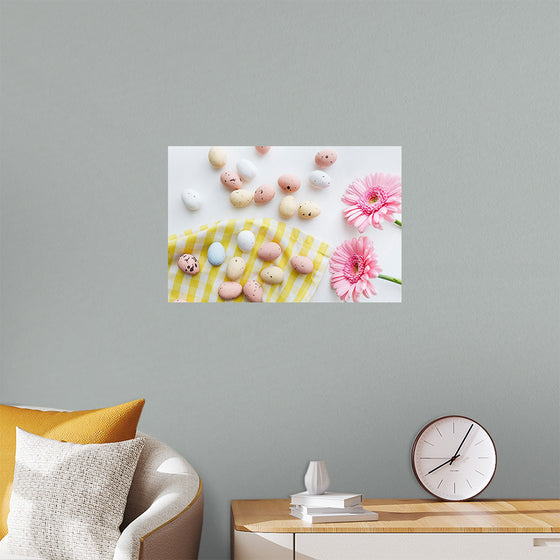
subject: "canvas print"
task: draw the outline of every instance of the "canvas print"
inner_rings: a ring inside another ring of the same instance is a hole
[[[253,303],[321,302],[328,303],[402,302],[402,207],[401,146],[174,146],[168,148],[168,301],[176,303],[220,302]]]

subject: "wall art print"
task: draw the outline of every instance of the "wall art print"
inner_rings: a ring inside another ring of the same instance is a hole
[[[168,148],[168,301],[173,303],[226,302],[244,303],[313,302],[351,303],[402,302],[402,213],[401,146],[174,146]]]

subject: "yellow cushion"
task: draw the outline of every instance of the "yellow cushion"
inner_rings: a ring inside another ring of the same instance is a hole
[[[14,472],[16,437],[16,427],[37,435],[51,439],[83,444],[116,442],[134,438],[140,415],[145,401],[141,399],[119,405],[101,409],[71,412],[43,411],[0,405],[0,540],[7,532],[7,519]]]

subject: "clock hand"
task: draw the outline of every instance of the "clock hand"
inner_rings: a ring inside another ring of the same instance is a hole
[[[459,457],[461,455],[456,455],[458,456],[453,457],[440,465],[431,470],[427,473],[425,474],[430,474],[435,471],[444,466],[448,464],[451,464],[455,458]]]
[[[451,463],[452,465],[453,461],[459,457],[458,453],[465,441],[470,432],[474,425],[472,423],[468,430],[459,446],[454,455],[451,459]]]

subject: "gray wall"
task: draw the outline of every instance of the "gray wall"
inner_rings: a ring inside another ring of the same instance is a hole
[[[169,442],[192,461],[205,481],[206,505],[202,558],[227,558],[230,498],[282,497],[300,489],[307,459],[325,457],[335,488],[360,491],[371,497],[425,497],[410,469],[409,450],[417,430],[433,417],[454,412],[477,418],[492,433],[498,448],[498,473],[484,497],[559,497],[559,429],[558,162],[558,4],[554,2],[223,2],[178,3],[2,2],[2,165],[1,266],[2,340],[1,401],[69,408],[98,407],[145,395],[142,429]],[[404,166],[404,303],[368,306],[328,305],[239,306],[229,314],[222,305],[168,306],[165,279],[167,145],[201,144],[261,144],[402,145]]]

